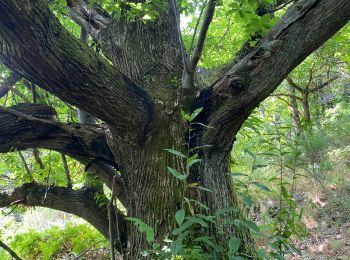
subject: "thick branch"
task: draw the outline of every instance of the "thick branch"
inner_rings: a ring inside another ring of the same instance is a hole
[[[152,120],[153,108],[153,102],[144,89],[136,85],[125,76],[116,70],[104,59],[68,32],[59,22],[49,10],[44,0],[32,1],[20,0],[0,1],[0,61],[13,70],[19,73],[34,83],[54,94],[62,99],[91,113],[129,135],[125,140],[138,141],[143,139]]]
[[[117,175],[116,171],[111,165],[115,166],[114,158],[106,142],[104,130],[99,125],[65,124],[46,119],[56,113],[51,108],[43,105],[33,104],[21,104],[5,109],[0,107],[0,152],[5,153],[14,150],[21,150],[31,148],[43,148],[55,150],[68,155],[88,166],[109,188],[112,188],[113,176]],[[120,176],[117,179],[117,197],[124,204],[127,197],[124,183]]]
[[[101,29],[106,28],[110,24],[111,20],[111,16],[105,11],[100,7],[96,5],[92,8],[88,7],[85,1],[81,0],[75,1],[67,1],[69,9],[69,17],[87,31],[91,35],[94,40],[98,40],[98,34]]]
[[[75,158],[81,158],[86,160],[99,161],[103,161],[114,165],[114,158],[106,143],[104,131],[99,125],[65,124],[48,119],[56,113],[53,109],[47,106],[35,104],[21,104],[8,108],[0,107],[0,152],[5,153],[15,149],[20,150],[31,148],[45,148],[55,150],[69,155]]]
[[[82,218],[91,224],[107,238],[109,235],[108,213],[106,204],[101,207],[98,204],[95,197],[95,192],[91,189],[86,189],[74,190],[70,188],[63,187],[47,186],[32,182],[31,183],[27,183],[14,189],[6,191],[0,191],[0,207],[5,207],[16,204],[22,204],[28,206],[38,206],[45,207],[73,214]],[[118,224],[121,231],[121,240],[124,244],[126,233],[126,224],[123,215],[118,213],[118,219],[121,221]],[[107,199],[104,203],[108,203]]]
[[[257,47],[234,66],[220,79],[211,87],[212,96],[206,102],[209,112],[207,123],[214,127],[205,130],[202,140],[202,144],[213,144],[213,148],[229,149],[234,136],[240,128],[241,125],[253,109],[262,101],[273,92],[276,88],[296,66],[334,34],[350,20],[350,0],[305,0],[292,6],[281,19],[263,38]],[[221,144],[226,144],[224,148]]]

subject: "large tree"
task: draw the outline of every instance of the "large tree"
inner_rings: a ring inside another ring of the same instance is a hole
[[[229,159],[235,136],[252,110],[270,94],[296,66],[346,24],[350,18],[350,0],[277,1],[276,5],[284,6],[288,2],[290,7],[279,21],[260,40],[256,46],[245,45],[237,55],[232,53],[232,61],[198,74],[196,68],[204,46],[206,34],[215,10],[216,0],[209,0],[192,56],[187,55],[181,39],[179,25],[179,4],[172,0],[160,2],[153,6],[158,12],[154,20],[145,22],[141,20],[131,21],[127,14],[128,5],[124,6],[119,16],[112,15],[96,4],[88,6],[84,0],[67,0],[68,15],[86,31],[98,44],[102,54],[97,53],[83,41],[75,37],[64,28],[48,7],[50,0],[0,0],[0,61],[14,73],[2,86],[8,89],[21,77],[103,121],[104,125],[88,124],[64,124],[54,120],[55,111],[43,105],[29,104],[0,108],[0,152],[5,153],[14,149],[43,148],[55,150],[70,156],[83,163],[104,183],[112,189],[113,183],[118,198],[124,205],[129,216],[139,218],[155,229],[157,241],[167,237],[176,224],[174,216],[181,206],[183,184],[166,171],[168,166],[185,171],[184,159],[168,154],[164,149],[184,150],[188,128],[181,118],[180,109],[187,111],[203,106],[203,110],[197,117],[197,122],[211,127],[196,126],[190,143],[191,147],[206,145],[205,149],[198,150],[202,161],[195,167],[191,168],[188,181],[194,181],[212,192],[198,190],[190,194],[207,205],[212,213],[218,209],[237,205],[238,201],[229,174]],[[98,206],[91,189],[74,190],[70,187],[46,187],[42,184],[31,182],[12,190],[0,193],[0,207],[21,203],[31,206],[44,206],[72,213],[87,220],[108,237],[108,213],[106,208]],[[117,212],[119,224],[113,226],[113,231],[118,238],[118,248],[128,252],[128,258],[133,259],[148,245],[145,236],[139,234],[133,223],[125,221],[122,213]],[[233,234],[242,239],[240,252],[251,257],[255,256],[255,247],[248,230],[227,226],[223,234],[213,227],[209,230],[218,243],[225,244]],[[263,15],[262,8],[256,14]]]

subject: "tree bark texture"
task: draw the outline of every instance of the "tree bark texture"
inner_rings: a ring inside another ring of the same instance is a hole
[[[201,163],[190,173],[200,185],[212,191],[196,193],[196,197],[208,205],[211,214],[221,208],[239,205],[229,174],[229,160],[234,138],[241,126],[253,109],[269,95],[296,66],[347,23],[350,18],[350,0],[309,0],[299,1],[291,7],[281,19],[262,39],[258,46],[248,46],[248,52],[241,52],[227,64],[208,71],[209,78],[202,82],[214,82],[200,91],[199,96],[192,90],[184,94],[178,83],[183,70],[181,49],[176,19],[177,14],[171,1],[164,3],[166,7],[159,10],[160,15],[156,20],[145,23],[140,21],[130,22],[123,16],[113,19],[99,7],[87,7],[83,1],[69,1],[70,16],[90,33],[93,38],[98,41],[105,58],[95,52],[85,43],[77,39],[64,29],[47,7],[47,0],[0,0],[0,61],[15,72],[53,94],[104,121],[104,126],[85,124],[63,124],[55,121],[51,109],[31,105],[29,113],[18,107],[0,109],[0,152],[6,152],[34,147],[41,147],[60,151],[86,164],[103,182],[112,188],[113,176],[118,176],[117,195],[127,209],[128,216],[139,218],[154,229],[157,242],[169,236],[175,225],[174,213],[181,207],[183,184],[166,171],[168,166],[185,171],[184,161],[163,150],[168,148],[184,150],[185,138],[188,127],[180,118],[180,104],[195,108],[204,107],[195,122],[208,125],[213,128],[196,127],[194,141],[190,146],[211,145],[200,151]],[[108,213],[88,217],[92,210],[99,211],[94,204],[90,205],[86,200],[80,201],[81,195],[75,191],[64,188],[61,202],[70,199],[79,204],[79,213],[54,200],[48,206],[82,216],[95,226],[104,234],[108,233]],[[254,242],[247,230],[239,230],[226,224],[224,233],[211,226],[211,233],[220,244],[226,244],[230,236],[235,235],[242,238],[241,253],[254,258],[255,254]],[[145,236],[139,233],[131,221],[122,232],[123,239],[127,238],[127,258],[136,259],[141,251],[148,246]],[[42,202],[45,187],[37,186],[31,193],[38,203],[25,201],[29,206]],[[51,112],[48,117],[44,112],[34,112],[41,109]],[[227,217],[236,218],[243,216],[239,213]],[[89,8],[91,17],[83,16]],[[219,226],[225,224],[223,219]]]

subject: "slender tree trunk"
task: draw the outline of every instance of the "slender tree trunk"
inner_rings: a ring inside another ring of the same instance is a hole
[[[289,93],[291,94],[290,101],[290,106],[292,118],[296,134],[299,134],[301,131],[301,122],[299,113],[298,104],[296,98],[294,97],[296,94],[296,89],[290,86],[289,89]]]
[[[307,123],[310,123],[311,121],[311,116],[309,104],[309,97],[307,93],[303,93],[302,96],[302,103],[304,115],[304,118]]]

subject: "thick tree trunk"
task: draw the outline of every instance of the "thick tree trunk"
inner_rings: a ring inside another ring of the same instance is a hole
[[[173,1],[168,1],[157,20],[146,23],[139,21],[130,23],[123,17],[113,20],[102,12],[91,12],[84,7],[84,1],[68,1],[77,19],[89,29],[89,33],[100,43],[103,53],[112,61],[114,66],[64,29],[48,8],[47,1],[8,0],[0,2],[0,61],[16,72],[66,101],[92,114],[107,124],[105,128],[61,124],[33,116],[29,117],[7,109],[1,109],[3,118],[14,123],[10,126],[0,124],[7,134],[0,133],[0,137],[5,141],[0,144],[0,151],[7,152],[13,147],[23,148],[37,146],[60,150],[82,161],[98,163],[112,163],[121,172],[126,190],[123,202],[129,216],[141,219],[155,230],[155,237],[158,242],[167,237],[175,226],[174,214],[181,207],[183,184],[165,170],[167,166],[184,170],[184,162],[163,150],[170,147],[182,151],[186,129],[178,117],[179,103],[186,103],[179,94],[178,83],[182,73],[180,38],[176,29],[177,21]],[[264,36],[259,45],[241,59],[232,62],[220,71],[221,77],[213,80],[214,84],[202,92],[208,95],[200,102],[204,109],[201,123],[210,125],[214,128],[198,130],[198,144],[208,144],[213,146],[201,153],[202,162],[194,172],[200,184],[213,192],[194,193],[193,196],[209,206],[210,214],[214,214],[218,208],[240,207],[229,176],[229,158],[234,137],[251,111],[273,91],[291,70],[348,22],[350,15],[350,2],[346,0],[301,0],[287,11],[281,21]],[[231,225],[225,225],[223,218],[218,224],[218,228],[211,227],[210,232],[220,244],[226,245],[230,236],[234,235],[242,238],[241,253],[254,258],[254,244],[247,230],[238,229]],[[128,237],[128,259],[137,259],[139,252],[148,247],[145,235],[139,233],[133,223],[129,222],[124,235]],[[111,181],[116,174],[100,167],[102,180],[111,187]],[[55,200],[57,209],[68,210],[63,202]],[[28,133],[24,127],[30,125],[41,131]],[[238,213],[227,216],[232,219],[242,216]],[[87,212],[91,213],[92,206],[84,204]],[[105,223],[108,219],[105,214],[99,218]],[[125,187],[122,181],[117,192]],[[193,92],[190,101],[196,99]],[[40,188],[37,193],[46,191]]]
[[[127,152],[128,156],[128,160],[122,160],[118,161],[118,165],[123,169],[123,174],[126,184],[126,188],[129,192],[126,206],[128,209],[128,216],[140,219],[154,229],[155,233],[155,239],[160,242],[171,235],[171,231],[175,226],[175,212],[181,208],[183,184],[167,171],[167,166],[173,167],[180,171],[184,171],[184,160],[164,150],[165,149],[183,150],[184,146],[184,124],[182,124],[177,115],[166,115],[162,113],[162,118],[158,118],[155,122],[152,134],[144,147],[131,147]],[[143,250],[148,249],[150,245],[147,243],[145,234],[140,234],[133,222],[128,222],[128,259],[136,259]],[[110,140],[113,152],[121,158],[127,158],[123,156],[119,146],[113,146],[113,140]]]

